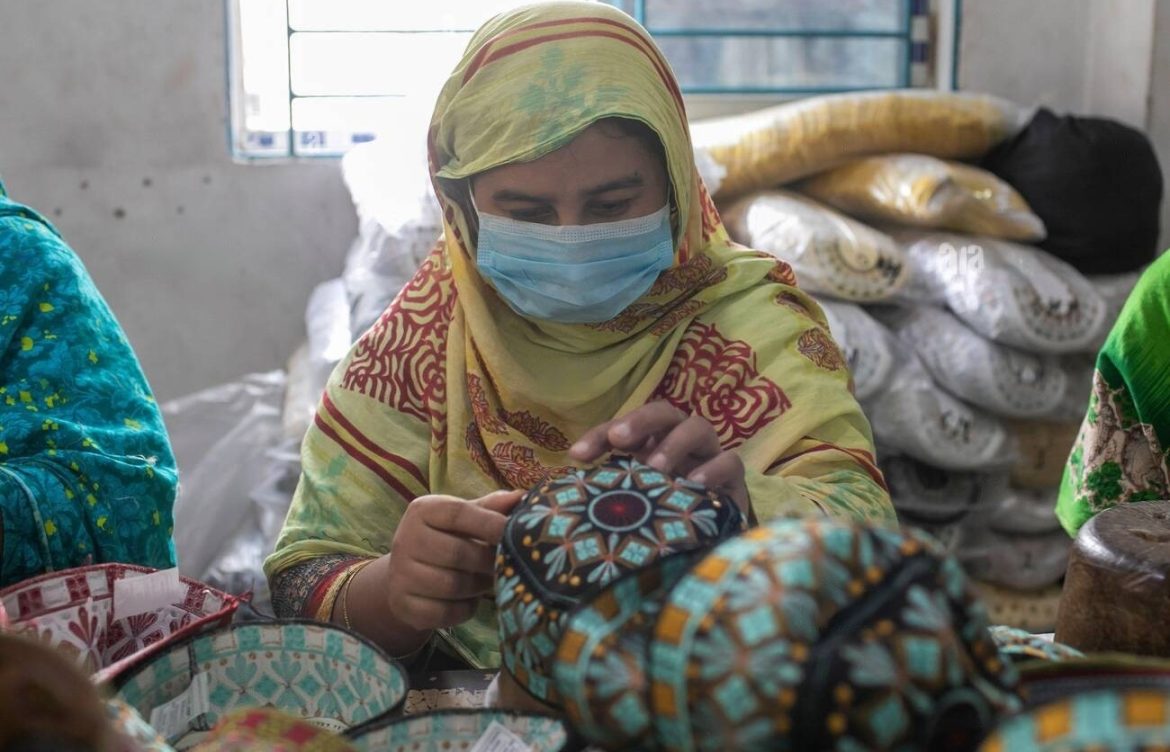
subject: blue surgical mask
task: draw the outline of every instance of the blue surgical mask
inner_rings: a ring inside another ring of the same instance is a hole
[[[667,205],[653,214],[632,219],[582,226],[551,226],[480,213],[476,266],[513,310],[526,317],[565,323],[596,323],[611,320],[650,289],[659,274],[673,264],[673,242]]]

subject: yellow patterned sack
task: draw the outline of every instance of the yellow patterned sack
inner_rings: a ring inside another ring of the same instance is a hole
[[[750,195],[728,207],[723,214],[725,226],[733,239],[749,247],[765,251],[788,263],[795,272],[801,288],[809,292],[860,303],[871,303],[886,300],[902,289],[909,274],[901,247],[888,236],[809,199],[783,190],[772,190]]]
[[[1022,197],[1008,184],[994,175],[978,168],[919,154],[892,154],[855,160],[815,176],[800,184],[801,191],[844,212],[863,219],[1022,241],[1036,241],[1045,238],[1044,222],[1033,213]]]
[[[978,157],[1019,130],[1029,120],[1030,112],[1005,100],[985,95],[917,90],[894,91],[830,95],[799,100],[744,115],[696,122],[691,127],[693,146],[707,151],[727,172],[714,198],[723,201],[752,191],[777,186],[820,172],[855,157],[908,151],[951,159],[970,159]]]

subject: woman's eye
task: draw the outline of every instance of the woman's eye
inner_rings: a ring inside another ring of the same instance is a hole
[[[602,217],[610,217],[619,215],[625,212],[629,207],[632,202],[631,198],[618,201],[603,202],[596,203],[591,206],[591,210],[594,215]]]
[[[539,209],[516,210],[509,212],[511,218],[519,221],[532,222],[544,222],[551,221],[554,216],[550,208],[537,208]]]

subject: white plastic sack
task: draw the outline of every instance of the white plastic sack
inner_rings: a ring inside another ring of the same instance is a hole
[[[887,307],[875,312],[876,316],[915,351],[936,382],[953,395],[995,414],[1010,417],[1039,417],[1052,415],[1060,409],[1072,387],[1071,375],[1058,356],[1032,354],[987,339],[966,326],[948,311],[931,306],[922,305],[910,307]]]
[[[258,516],[250,495],[269,472],[267,453],[283,440],[281,408],[286,379],[283,371],[249,375],[240,381],[217,386],[162,405],[162,412],[177,455],[181,481],[175,508],[175,538],[181,574],[207,581],[206,575],[215,560],[232,548],[233,541],[228,537],[259,530]]]
[[[941,233],[904,236],[906,257],[913,270],[911,277],[933,289],[930,297],[941,297],[952,311],[969,326],[988,338],[1032,352],[1049,353],[1071,353],[1091,351],[1109,325],[1105,301],[1088,280],[1068,264],[1041,250],[1003,241]]]
[[[931,534],[950,552],[961,547],[968,521],[1001,497],[1008,484],[1006,473],[955,472],[936,468],[908,457],[893,454],[878,446],[881,467],[902,526],[919,528]]]
[[[969,575],[980,581],[1019,590],[1039,590],[1057,584],[1064,575],[1072,540],[1062,528],[1055,514],[1057,489],[1027,490],[1012,488],[1006,490],[991,504],[968,521],[961,544],[955,553]]]
[[[295,438],[301,438],[313,417],[329,378],[337,364],[346,356],[354,339],[350,326],[350,313],[344,281],[339,278],[318,285],[311,295],[305,314],[307,337],[303,354],[296,352],[289,364],[289,376],[284,421],[285,427],[304,426],[300,433],[292,434]]]
[[[771,190],[752,194],[733,204],[723,212],[723,219],[731,237],[738,242],[773,255],[789,263],[795,272],[802,288],[808,292],[860,303],[880,302],[894,297],[906,283],[909,272],[902,250],[889,236],[807,198],[785,191]]]
[[[1113,325],[1116,321],[1125,303],[1139,280],[1144,269],[1129,272],[1107,275],[1090,275],[1088,280],[1105,301],[1106,307],[1105,319],[1107,324],[1102,329],[1097,340],[1093,342],[1091,350],[1094,354],[1101,349]]]
[[[1057,488],[1030,490],[1011,488],[996,504],[988,522],[992,530],[1007,535],[1040,535],[1063,530],[1055,511],[1058,494]]]
[[[1096,358],[1095,354],[1078,354],[1061,357],[1062,367],[1068,375],[1068,383],[1062,400],[1052,412],[1045,417],[1057,422],[1080,422],[1087,412],[1095,370]]]
[[[981,526],[965,532],[963,543],[956,552],[956,556],[970,577],[979,581],[1023,591],[1041,590],[1059,582],[1065,574],[1072,540],[1063,530],[1034,535],[1008,535],[986,526]]]
[[[1007,468],[1016,456],[1015,447],[1008,431],[1001,421],[985,412],[961,402],[937,387],[911,348],[887,333],[894,357],[895,369],[887,389],[861,402],[879,444],[933,466],[950,470],[971,471]]]
[[[886,388],[894,371],[894,359],[886,339],[888,335],[884,328],[863,309],[855,304],[818,299],[829,325],[831,333],[844,354],[853,379],[855,397],[859,400],[868,399]]]
[[[343,178],[349,190],[359,221],[359,234],[349,252],[343,277],[351,310],[351,333],[355,339],[367,330],[410,278],[443,233],[441,210],[433,192],[426,161],[425,120],[420,117],[397,128],[394,136],[386,135],[350,150],[342,160]]]

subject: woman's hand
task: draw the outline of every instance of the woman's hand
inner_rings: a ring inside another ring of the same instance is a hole
[[[570,449],[570,457],[580,462],[592,462],[613,449],[624,452],[662,472],[682,476],[725,493],[736,502],[746,517],[750,506],[743,462],[735,451],[723,451],[713,426],[703,418],[686,414],[663,400],[646,404],[623,417],[606,422],[586,432]]]
[[[500,491],[473,501],[438,495],[421,496],[409,504],[395,534],[390,552],[360,571],[353,579],[346,602],[353,624],[397,655],[410,652],[425,642],[431,631],[460,624],[474,615],[481,599],[493,592],[496,548],[504,532],[507,514],[523,496],[521,491]]]

